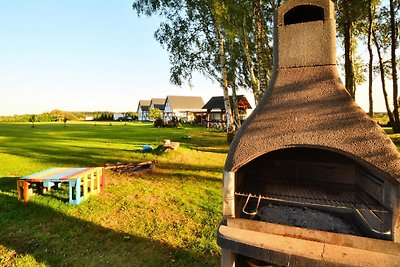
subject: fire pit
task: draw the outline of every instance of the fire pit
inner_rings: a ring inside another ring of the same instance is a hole
[[[223,214],[225,218],[218,231],[218,243],[222,248],[222,266],[240,265],[245,257],[285,265],[305,266],[316,265],[364,265],[391,266],[400,265],[400,155],[395,146],[381,128],[362,111],[352,99],[340,81],[336,65],[334,4],[328,0],[289,0],[278,9],[274,48],[274,73],[269,87],[257,107],[241,128],[232,143],[224,169]]]

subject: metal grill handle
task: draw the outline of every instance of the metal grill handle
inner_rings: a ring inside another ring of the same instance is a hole
[[[251,212],[247,212],[246,209],[247,206],[250,198],[252,196],[249,194],[246,200],[245,204],[242,209],[242,212],[247,215],[251,216],[255,216],[258,212],[258,208],[260,203],[261,197],[261,195],[259,195],[257,204],[255,210],[256,211]]]

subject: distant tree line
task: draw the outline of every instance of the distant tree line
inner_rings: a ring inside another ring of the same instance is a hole
[[[86,120],[91,117],[96,121],[113,121],[115,113],[111,112],[100,112],[102,111],[94,112],[70,112],[59,110],[53,110],[53,111],[40,114],[29,114],[9,116],[0,116],[0,122],[30,122],[33,124],[36,122],[56,122],[77,121],[82,121]],[[137,112],[125,112],[123,117],[121,120],[137,120]]]

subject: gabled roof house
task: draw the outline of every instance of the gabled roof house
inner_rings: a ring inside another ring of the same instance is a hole
[[[182,120],[186,122],[192,122],[197,120],[201,121],[201,116],[205,114],[205,110],[203,109],[204,103],[203,99],[199,96],[167,96],[165,102],[164,117],[167,121],[172,119],[174,117]]]
[[[148,112],[150,105],[151,100],[139,100],[137,111],[138,115],[138,121],[148,121],[150,120]]]
[[[164,111],[165,101],[167,99],[163,98],[152,98],[150,102],[150,107],[148,108],[154,109],[158,109],[162,111]]]
[[[222,122],[226,121],[224,100],[223,96],[213,96],[203,107],[203,109],[207,110],[207,119],[208,123],[211,122],[222,121]],[[237,98],[238,109],[240,118],[243,122],[247,117],[248,115],[248,111],[252,109],[252,108],[246,97],[243,95],[237,95],[236,100]],[[231,107],[233,108],[233,98],[234,97],[230,96]]]

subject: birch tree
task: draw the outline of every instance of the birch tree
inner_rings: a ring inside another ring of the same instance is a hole
[[[393,84],[393,114],[394,118],[393,131],[398,134],[400,131],[399,104],[398,91],[397,61],[396,54],[397,45],[398,41],[398,25],[396,19],[396,4],[394,0],[389,0],[390,20],[390,25],[391,47],[391,73]]]
[[[224,36],[222,26],[223,17],[225,13],[225,7],[222,1],[180,0],[138,0],[133,5],[134,10],[141,14],[149,15],[157,14],[165,19],[156,32],[155,37],[168,51],[170,55],[171,70],[171,82],[180,86],[185,81],[190,82],[194,71],[198,71],[208,77],[215,80],[221,85],[223,92],[227,124],[228,141],[231,140],[236,130],[236,128],[233,122],[231,104],[229,100],[229,90],[228,74]]]
[[[357,46],[356,40],[356,36],[360,34],[359,28],[360,26],[360,21],[364,19],[367,15],[368,9],[368,1],[364,0],[355,0],[351,1],[345,0],[336,0],[337,8],[337,19],[338,29],[339,35],[343,38],[344,56],[345,84],[346,88],[353,99],[355,99],[356,88],[354,62],[355,53]]]

